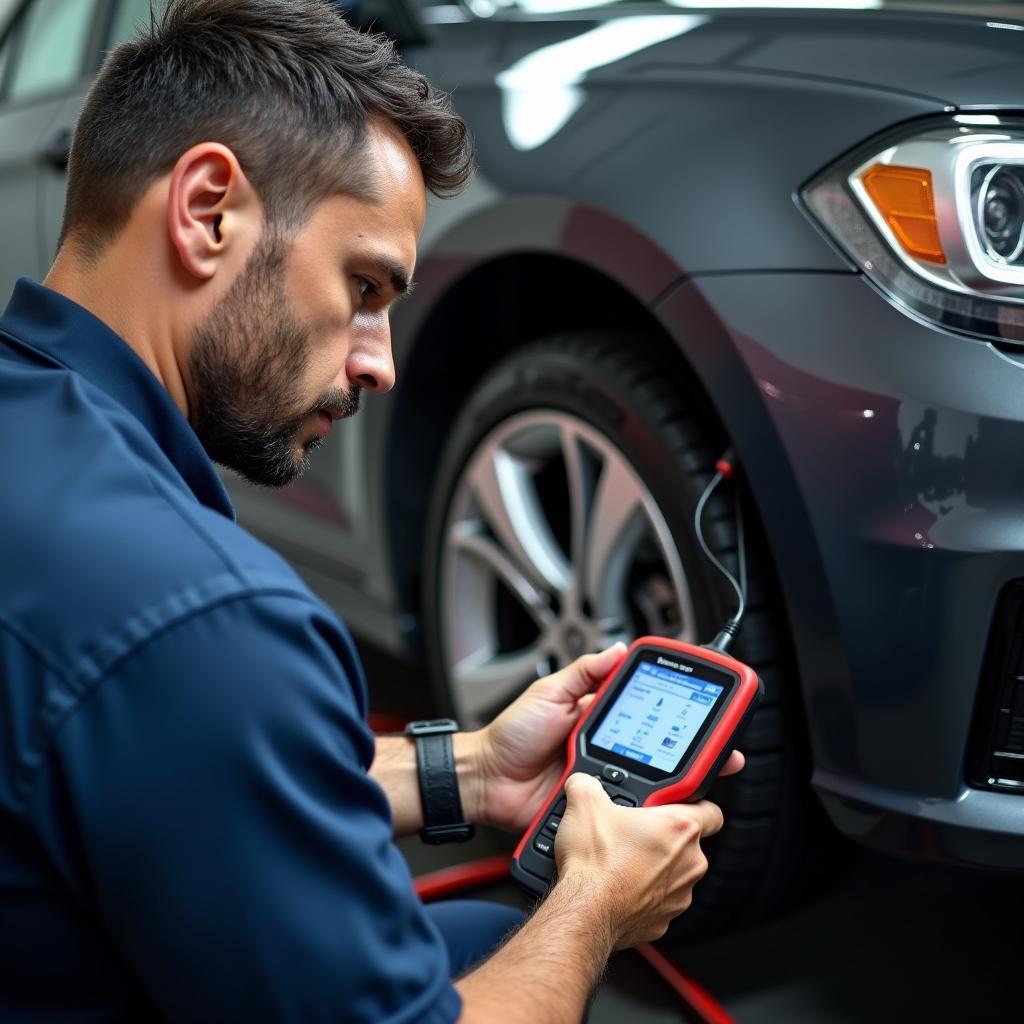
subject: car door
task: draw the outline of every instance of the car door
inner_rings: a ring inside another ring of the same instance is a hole
[[[43,230],[42,197],[55,180],[62,183],[70,138],[70,125],[61,119],[70,99],[86,90],[86,77],[92,69],[99,0],[25,0],[15,12],[0,43],[0,233],[6,244],[0,248],[0,288],[6,296],[20,275],[43,276],[53,254]],[[62,186],[59,205],[63,206]]]

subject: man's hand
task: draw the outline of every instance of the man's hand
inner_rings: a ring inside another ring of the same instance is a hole
[[[534,683],[492,722],[477,733],[481,773],[480,807],[482,821],[513,831],[522,831],[528,826],[564,770],[565,741],[592,698],[592,692],[620,663],[626,651],[625,645],[618,643],[600,653],[583,655],[561,670]]]
[[[567,805],[555,848],[560,878],[529,920],[490,958],[456,983],[464,1004],[459,1024],[485,1024],[497,1020],[560,1022],[579,1019],[610,952],[663,936],[672,918],[689,908],[693,887],[708,867],[699,842],[722,828],[722,814],[717,806],[706,801],[688,805],[630,808],[613,805],[597,779],[577,772],[566,780]]]
[[[608,912],[614,948],[621,949],[663,937],[671,921],[690,907],[694,887],[709,867],[700,845],[701,839],[717,833],[724,823],[720,807],[710,802],[635,808],[615,805],[595,777],[576,772],[566,780],[567,805],[555,848],[560,884],[577,885],[599,894]]]
[[[475,780],[477,792],[463,794],[464,806],[475,809],[474,819],[514,831],[524,831],[534,817],[565,769],[564,753],[566,739],[593,698],[593,691],[621,662],[626,652],[625,645],[618,643],[602,652],[582,656],[561,670],[534,683],[489,725],[465,737],[474,747],[479,774]],[[743,768],[743,756],[734,752],[721,774],[730,774]]]

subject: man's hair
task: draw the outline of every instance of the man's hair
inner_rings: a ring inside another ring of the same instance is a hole
[[[317,203],[335,193],[375,198],[373,170],[366,158],[367,127],[373,118],[385,119],[397,126],[417,156],[427,187],[439,197],[460,192],[472,175],[473,149],[464,120],[452,112],[448,98],[434,90],[424,76],[404,65],[386,37],[355,31],[329,0],[170,0],[140,36],[117,47],[108,57],[85,102],[72,143],[62,241],[71,235],[84,258],[95,258],[126,224],[136,203],[155,180],[170,171],[183,152],[201,141],[217,141],[231,148],[262,200],[268,224],[288,229],[300,226]]]

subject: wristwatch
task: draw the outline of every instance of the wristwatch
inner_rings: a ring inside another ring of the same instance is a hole
[[[405,729],[405,734],[415,739],[419,784],[424,822],[424,827],[418,832],[422,841],[429,844],[437,844],[468,841],[475,833],[474,825],[464,820],[457,779],[451,734],[459,730],[458,723],[450,718],[410,722]]]

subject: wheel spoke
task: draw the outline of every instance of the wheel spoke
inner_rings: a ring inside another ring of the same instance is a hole
[[[571,547],[571,564],[574,572],[577,576],[581,573],[585,556],[586,535],[593,489],[592,475],[584,458],[581,438],[570,424],[563,424],[561,430],[561,444],[566,473],[570,505]]]
[[[566,591],[571,581],[571,569],[553,536],[537,497],[530,471],[517,459],[501,448],[482,458],[472,474],[471,487],[484,515],[499,541],[522,573],[536,588],[561,594]]]
[[[534,620],[540,630],[553,622],[554,615],[544,594],[537,590],[500,547],[481,533],[478,526],[472,522],[464,521],[454,525],[449,536],[449,542],[453,550],[475,558],[511,591]]]
[[[539,644],[518,651],[498,654],[485,652],[470,656],[454,666],[452,672],[452,683],[458,707],[459,716],[464,724],[480,725],[498,708],[509,702],[538,677],[544,656]]]
[[[632,475],[623,463],[614,458],[606,458],[598,484],[590,516],[585,545],[585,573],[583,593],[590,598],[596,608],[601,606],[606,581],[612,566],[625,556],[625,536],[627,528],[643,513],[643,504]]]

